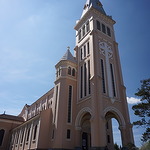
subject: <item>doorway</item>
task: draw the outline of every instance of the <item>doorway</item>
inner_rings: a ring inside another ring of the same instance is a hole
[[[91,144],[91,126],[90,121],[91,115],[89,113],[85,114],[82,118],[81,125],[82,131],[81,140],[82,142],[81,141],[82,145],[82,150],[90,150]]]
[[[120,124],[119,120],[116,114],[112,112],[107,112],[106,117],[105,115],[106,119],[106,133],[107,145],[108,149],[114,150],[114,145],[118,145],[116,146],[120,147],[122,146],[122,136],[120,130],[119,131]]]
[[[88,133],[83,132],[82,135],[82,150],[88,150]]]

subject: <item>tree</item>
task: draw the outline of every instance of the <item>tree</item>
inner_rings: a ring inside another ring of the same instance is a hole
[[[138,148],[132,143],[128,143],[125,147],[127,148],[124,150],[139,150],[139,148]],[[123,149],[122,148],[122,150],[123,150]]]
[[[142,150],[150,150],[150,141],[146,143],[139,149]]]
[[[138,88],[137,93],[134,94],[139,97],[140,97],[140,99],[141,103],[139,103],[133,106],[132,109],[134,110],[134,114],[140,117],[140,120],[137,121],[132,124],[139,126],[140,126],[145,128],[145,132],[142,135],[142,139],[140,139],[144,142],[149,141],[150,139],[150,78],[148,79],[142,80],[141,82],[141,86],[142,87]]]
[[[116,150],[120,150],[120,149],[117,143],[114,144],[114,149]]]

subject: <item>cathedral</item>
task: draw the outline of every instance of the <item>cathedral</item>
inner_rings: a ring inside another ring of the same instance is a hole
[[[126,90],[123,81],[118,48],[118,44],[115,39],[114,27],[115,22],[112,17],[107,15],[100,0],[86,0],[80,20],[77,21],[74,28],[76,31],[76,44],[74,50],[74,57],[71,53],[69,47],[64,55],[56,65],[56,75],[55,86],[46,93],[31,105],[26,104],[18,116],[14,116],[6,114],[0,114],[0,150],[114,150],[114,145],[112,123],[112,118],[115,118],[118,122],[122,141],[122,145],[124,148],[130,143],[134,144],[132,125],[130,121],[126,97]]]

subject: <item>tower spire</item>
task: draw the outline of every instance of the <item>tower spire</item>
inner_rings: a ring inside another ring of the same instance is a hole
[[[67,50],[69,50],[70,52],[70,47],[68,45]]]
[[[73,62],[76,63],[75,59],[71,53],[70,51],[70,47],[68,45],[66,53],[64,55],[61,59],[62,60],[68,60]]]
[[[80,17],[83,17],[88,10],[92,7],[94,8],[103,14],[106,15],[106,13],[104,9],[103,10],[103,6],[102,3],[98,0],[87,0],[84,6],[82,16]]]

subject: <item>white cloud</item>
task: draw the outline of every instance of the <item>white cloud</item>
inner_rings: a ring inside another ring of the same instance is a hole
[[[127,97],[127,100],[128,104],[135,104],[140,102],[140,99],[139,99],[132,97]]]

